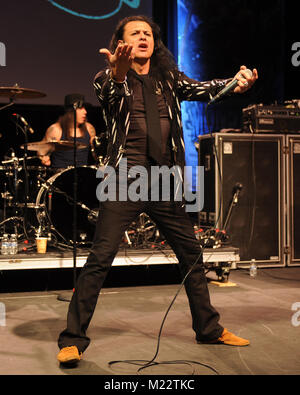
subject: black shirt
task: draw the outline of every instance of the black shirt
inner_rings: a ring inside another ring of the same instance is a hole
[[[135,76],[136,72],[131,73],[132,78],[133,100],[133,104],[131,109],[130,124],[125,147],[125,156],[127,159],[128,168],[137,165],[141,165],[147,167],[151,164],[150,159],[147,155],[147,135],[146,114],[144,102],[142,82]],[[162,141],[162,151],[164,159],[164,164],[170,166],[171,162],[170,133],[170,122],[167,107],[163,95],[161,94],[156,94],[161,127]]]

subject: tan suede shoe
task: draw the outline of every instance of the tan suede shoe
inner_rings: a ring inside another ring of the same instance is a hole
[[[246,339],[239,337],[230,332],[225,328],[224,329],[222,335],[216,341],[216,343],[218,343],[235,346],[246,346],[250,344],[250,341]]]
[[[222,334],[218,339],[206,342],[202,342],[198,341],[198,343],[215,344],[222,344],[234,346],[246,346],[250,344],[250,341],[237,336],[230,332],[225,328],[224,329],[222,333]]]
[[[75,364],[81,360],[82,353],[79,353],[78,348],[75,346],[71,346],[69,347],[65,347],[61,349],[57,356],[58,361],[63,364]]]

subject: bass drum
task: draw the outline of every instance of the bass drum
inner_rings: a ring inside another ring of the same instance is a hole
[[[45,224],[50,224],[51,230],[56,232],[63,240],[69,244],[73,241],[73,220],[74,172],[74,168],[70,167],[59,172],[48,179],[44,184],[38,193],[36,202],[37,210],[37,217],[42,229]],[[92,242],[95,229],[95,225],[99,210],[99,202],[96,196],[96,190],[99,179],[96,178],[97,167],[91,166],[82,166],[77,168],[77,199],[76,212],[77,216],[76,237],[76,242],[84,244],[91,244]]]

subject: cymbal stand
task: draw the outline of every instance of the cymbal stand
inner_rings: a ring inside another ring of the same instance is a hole
[[[22,127],[20,126],[25,138],[24,148],[24,152],[23,165],[25,177],[25,186],[24,207],[24,220],[23,224],[25,236],[28,239],[27,231],[26,228],[28,212],[28,196],[29,192],[28,173],[27,165],[28,151],[28,135],[29,125],[25,125]]]
[[[10,102],[2,107],[1,106],[0,111],[5,109],[15,104],[14,103],[14,102],[12,98],[10,98]]]
[[[6,232],[6,225],[5,227],[6,219],[6,208],[7,192],[7,185],[5,182],[4,187],[4,191],[3,196],[2,196],[4,201],[3,208],[3,234],[7,233]]]
[[[6,175],[11,182],[9,182],[10,190],[7,189],[7,183],[4,184],[4,191],[1,195],[4,201],[3,212],[4,217],[2,222],[1,222],[0,226],[3,226],[4,233],[6,233],[6,224],[12,222],[14,225],[14,229],[13,233],[18,234],[17,229],[16,222],[23,222],[23,217],[20,217],[16,210],[17,204],[17,191],[19,182],[18,178],[19,164],[19,158],[16,157],[14,152],[12,149],[11,158],[2,162],[2,164],[7,165],[11,164],[13,166],[7,168]],[[7,208],[11,206],[14,210],[14,215],[7,218]],[[9,202],[9,204],[6,203]]]
[[[233,194],[232,199],[229,206],[226,218],[224,222],[223,229],[226,231],[227,228],[231,218],[233,208],[238,204],[239,196],[241,191],[243,187],[243,185],[239,183],[236,183],[233,190]]]

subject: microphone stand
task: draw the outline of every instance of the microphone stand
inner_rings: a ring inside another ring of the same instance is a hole
[[[78,107],[78,102],[73,104],[74,124],[73,150],[74,154],[73,160],[74,170],[73,193],[73,287],[72,294],[75,292],[76,280],[77,280],[76,271],[77,247],[77,239],[76,235],[77,227],[77,186],[78,182],[77,177],[77,168],[76,159],[77,153],[76,136],[77,122],[76,111]],[[65,301],[70,302],[72,296],[71,297],[59,295],[57,299],[61,301]]]
[[[78,107],[78,103],[74,103],[73,105],[74,117],[74,135],[73,142],[74,148],[73,146],[74,152],[74,172],[73,195],[73,248],[73,292],[75,292],[76,278],[76,268],[77,248],[77,237],[76,233],[77,229],[77,186],[78,182],[77,177],[77,165],[76,161],[77,153],[76,136],[77,122],[76,111]]]
[[[238,204],[239,195],[243,187],[243,185],[237,182],[234,188],[234,192],[227,215],[225,222],[223,226],[223,229],[226,230],[230,221],[233,208],[235,206]]]
[[[28,239],[27,231],[27,227],[28,209],[28,196],[29,192],[28,173],[27,165],[28,151],[28,129],[29,129],[28,125],[26,125],[22,128],[21,128],[25,136],[24,151],[23,165],[25,177],[25,186],[24,207],[24,211],[23,224],[25,237]],[[18,187],[16,183],[16,194],[17,200],[19,199],[18,192]]]

